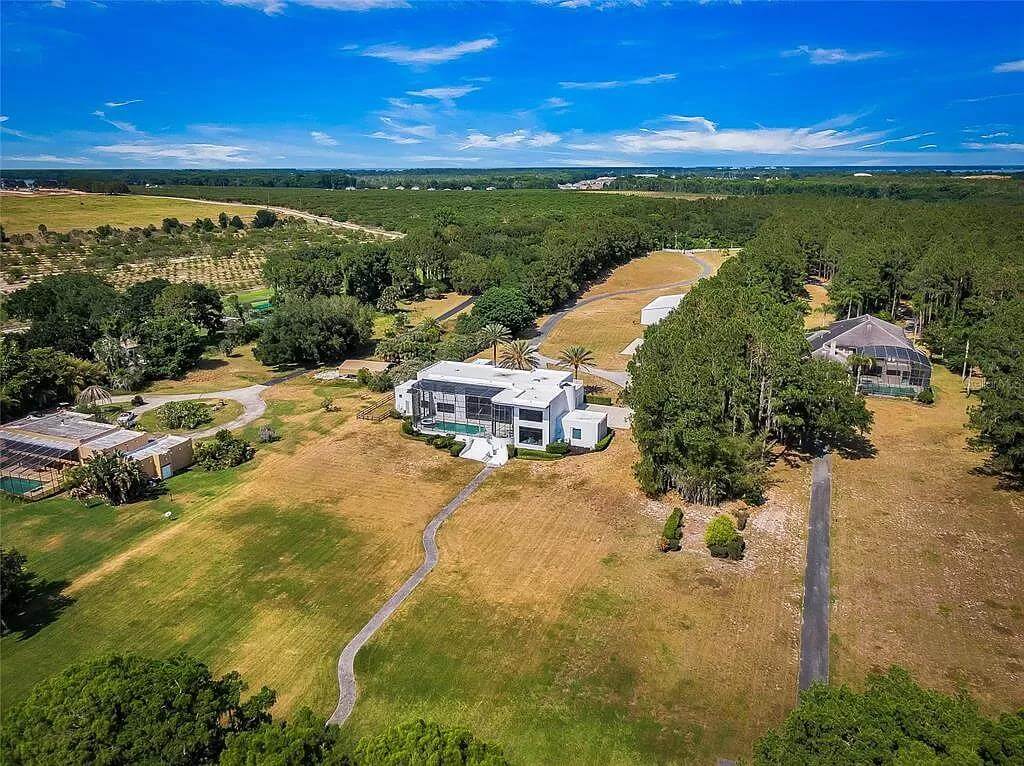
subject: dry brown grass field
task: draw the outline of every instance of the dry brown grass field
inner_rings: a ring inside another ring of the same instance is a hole
[[[334,386],[325,389],[297,380],[269,391],[268,418],[283,435],[279,442],[261,447],[254,461],[236,470],[206,474],[194,471],[170,480],[168,497],[124,509],[129,514],[142,512],[156,518],[145,534],[126,540],[97,559],[89,551],[73,566],[60,553],[65,546],[102,547],[118,529],[100,521],[106,514],[91,508],[75,538],[40,527],[47,511],[71,519],[82,515],[79,503],[61,498],[30,506],[15,504],[4,507],[4,541],[26,551],[44,576],[70,580],[65,593],[75,600],[56,620],[28,638],[4,638],[3,684],[5,700],[18,700],[32,683],[77,661],[112,651],[135,651],[162,656],[182,649],[205,659],[217,673],[238,669],[256,688],[265,683],[278,690],[277,712],[286,716],[299,704],[309,704],[326,715],[337,695],[333,669],[340,649],[421,560],[420,536],[426,523],[479,468],[401,436],[394,420],[377,427],[352,417],[367,395],[350,387]],[[328,392],[339,410],[325,414],[317,405]],[[161,518],[165,508],[178,517],[172,521]]]
[[[8,234],[36,231],[40,223],[54,231],[68,231],[72,229],[91,229],[101,225],[109,225],[121,229],[152,224],[159,227],[164,217],[174,217],[187,224],[196,218],[216,218],[221,211],[250,220],[254,214],[251,207],[227,204],[212,204],[134,195],[69,194],[63,195],[20,195],[4,194],[0,199],[0,221]]]
[[[146,388],[146,392],[165,394],[190,393],[204,393],[246,387],[256,383],[263,383],[277,375],[284,374],[264,365],[254,358],[252,353],[253,343],[237,348],[230,357],[225,357],[219,350],[211,349],[204,355],[197,368],[191,371],[179,380],[171,380],[167,379],[156,381]]]
[[[615,269],[608,278],[587,290],[581,298],[605,295],[623,290],[646,289],[642,293],[611,297],[580,307],[562,319],[541,346],[541,352],[556,359],[561,350],[570,345],[581,344],[593,351],[597,367],[614,370],[624,370],[630,358],[619,353],[636,338],[642,337],[644,328],[640,323],[640,314],[642,307],[659,295],[685,292],[688,288],[666,288],[659,291],[659,286],[680,282],[697,276],[701,270],[692,260],[678,253],[659,251],[645,257],[636,259]],[[703,257],[716,271],[726,256],[709,254]]]
[[[1022,493],[999,489],[997,479],[979,472],[985,455],[967,450],[966,401],[958,377],[936,366],[932,382],[938,399],[932,408],[901,400],[870,399],[875,422],[871,440],[879,452],[873,458],[835,462],[832,545],[833,576],[832,657],[836,680],[859,680],[867,671],[897,663],[909,668],[923,685],[951,691],[963,686],[987,706],[1000,710],[1024,704],[1024,500]]]
[[[806,284],[806,289],[810,297],[808,305],[809,313],[805,315],[804,320],[805,329],[812,329],[824,327],[835,321],[835,317],[827,308],[828,300],[827,285],[815,282]]]
[[[470,296],[453,292],[436,299],[426,299],[419,301],[409,302],[403,301],[399,303],[399,308],[409,312],[409,321],[414,324],[425,319],[433,319],[438,317],[463,302]]]
[[[447,524],[440,535],[441,563],[424,585],[356,660],[361,693],[352,721],[356,732],[370,731],[397,717],[438,717],[465,725],[484,737],[501,742],[516,763],[713,763],[716,756],[740,757],[767,726],[777,723],[795,700],[807,470],[781,470],[769,503],[754,513],[747,528],[749,558],[737,564],[712,559],[703,544],[703,528],[715,511],[694,505],[686,508],[685,549],[675,554],[659,554],[654,546],[673,501],[655,502],[640,494],[630,471],[637,451],[623,431],[606,452],[552,463],[513,461],[487,480]]]

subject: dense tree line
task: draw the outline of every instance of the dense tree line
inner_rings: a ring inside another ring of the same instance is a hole
[[[467,732],[417,720],[353,742],[344,741],[338,727],[326,727],[308,710],[300,710],[291,721],[273,721],[269,711],[277,696],[266,686],[243,700],[247,685],[237,672],[216,678],[201,661],[181,653],[168,659],[150,659],[131,654],[114,655],[76,665],[35,685],[24,701],[6,707],[2,730],[2,761],[11,764],[79,764],[191,766],[198,764],[304,766],[393,766],[397,764],[443,764],[447,766],[506,766],[500,748],[480,741]]]

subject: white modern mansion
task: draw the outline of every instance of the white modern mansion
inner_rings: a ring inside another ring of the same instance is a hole
[[[607,433],[607,414],[586,408],[583,384],[575,381],[571,372],[543,369],[524,371],[494,367],[489,360],[479,360],[473,363],[440,361],[420,371],[417,378],[395,387],[395,408],[401,415],[412,418],[413,426],[420,432],[472,437],[492,435],[516,446],[541,450],[552,442],[563,441],[574,447],[593,448]]]

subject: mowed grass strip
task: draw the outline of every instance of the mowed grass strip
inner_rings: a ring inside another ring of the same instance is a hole
[[[237,214],[247,223],[254,215],[254,208],[230,204],[189,202],[179,200],[128,195],[68,194],[39,196],[3,195],[0,199],[0,221],[7,233],[35,232],[41,223],[52,231],[68,231],[72,229],[91,229],[101,225],[109,225],[121,229],[152,224],[159,227],[164,217],[174,217],[186,225],[198,218],[210,218],[215,221],[220,212],[226,212],[230,216]]]
[[[261,447],[254,461],[241,468],[215,474],[188,473],[168,483],[169,494],[156,501],[90,515],[65,498],[51,501],[50,517],[66,512],[73,525],[64,530],[55,517],[37,523],[32,504],[4,511],[3,540],[27,553],[32,568],[48,579],[71,581],[65,592],[74,600],[57,619],[29,637],[14,635],[3,638],[2,690],[9,704],[23,697],[31,684],[76,662],[112,651],[136,651],[160,657],[182,650],[201,656],[218,672],[238,669],[254,687],[266,683],[279,691],[278,713],[286,715],[298,704],[310,704],[326,716],[337,696],[334,667],[340,649],[421,560],[420,536],[425,523],[476,473],[476,466],[401,437],[393,420],[375,426],[351,417],[364,398],[343,386],[333,391],[338,413],[318,410],[322,390],[301,383],[276,387],[269,419],[283,432],[281,441]],[[175,521],[160,518],[165,508],[180,516]]]
[[[360,696],[349,724],[352,736],[373,731],[388,722],[420,717],[449,721],[502,744],[514,762],[536,764],[712,763],[716,757],[742,756],[765,727],[778,722],[795,700],[800,591],[806,469],[785,471],[786,485],[773,490],[771,501],[752,516],[747,534],[751,554],[746,562],[732,564],[711,559],[701,540],[711,509],[687,508],[685,551],[668,556],[655,551],[656,540],[671,505],[642,497],[630,473],[637,452],[624,432],[602,453],[544,464],[513,461],[487,480],[447,523],[440,535],[441,562],[424,585],[356,658]]]
[[[868,399],[876,420],[871,437],[878,455],[860,460],[841,459],[835,462],[833,486],[832,568],[834,605],[831,628],[833,677],[840,681],[859,681],[868,671],[895,663],[908,667],[923,685],[952,692],[962,686],[994,712],[1024,705],[1024,495],[999,487],[996,479],[979,471],[985,455],[967,450],[966,411],[968,404],[957,375],[936,366],[932,381],[938,399],[932,408],[904,400]]]

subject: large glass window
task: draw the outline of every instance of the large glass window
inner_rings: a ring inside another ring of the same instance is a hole
[[[525,444],[541,446],[543,439],[543,431],[539,429],[521,426],[519,429],[519,442]]]
[[[539,422],[543,422],[543,411],[533,410],[519,408],[519,416],[521,421]]]
[[[571,439],[577,440],[582,439],[582,432],[580,428],[571,428]]]
[[[490,420],[491,416],[491,400],[489,399],[473,395],[466,395],[466,410],[467,418],[483,420]]]

